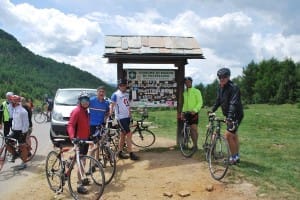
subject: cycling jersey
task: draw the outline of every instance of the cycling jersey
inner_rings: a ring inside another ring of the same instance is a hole
[[[90,113],[90,124],[91,126],[95,126],[103,124],[104,122],[105,115],[109,112],[109,102],[105,100],[100,101],[95,95],[94,97],[90,98],[90,103],[89,107]]]
[[[203,102],[201,92],[197,88],[191,87],[184,91],[183,96],[183,105],[182,112],[193,112],[198,113],[203,105]]]
[[[220,105],[224,116],[231,119],[240,121],[243,117],[244,113],[243,114],[243,109],[241,101],[241,97],[240,90],[237,85],[236,85],[231,81],[229,80],[228,82],[223,88],[219,87],[217,93],[217,98],[212,110],[214,113]]]
[[[130,117],[129,104],[129,97],[128,93],[118,90],[112,95],[111,99],[114,104],[115,102],[115,116],[117,120]]]

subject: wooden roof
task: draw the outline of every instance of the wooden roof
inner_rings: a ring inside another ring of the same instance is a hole
[[[103,56],[108,59],[108,63],[116,63],[120,62],[125,63],[172,63],[188,59],[204,59],[202,51],[198,43],[195,38],[191,37],[165,36],[135,36],[109,35],[105,37],[105,52]]]

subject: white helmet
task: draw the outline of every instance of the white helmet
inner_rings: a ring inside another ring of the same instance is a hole
[[[6,97],[14,95],[14,93],[12,92],[7,92],[6,95]]]

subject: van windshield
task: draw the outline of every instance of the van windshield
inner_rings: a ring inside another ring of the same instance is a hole
[[[79,95],[82,91],[86,91],[90,96],[91,97],[96,95],[96,90],[87,90],[89,91],[83,90],[59,90],[56,95],[55,100],[55,104],[60,105],[64,105],[73,106],[77,105],[78,101],[78,97]]]

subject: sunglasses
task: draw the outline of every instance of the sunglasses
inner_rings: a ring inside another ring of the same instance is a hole
[[[224,79],[229,77],[227,76],[219,76],[219,78],[218,76],[219,80]]]

